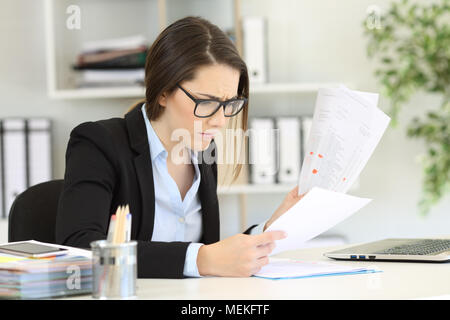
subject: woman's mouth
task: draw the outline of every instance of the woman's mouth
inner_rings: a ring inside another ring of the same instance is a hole
[[[214,138],[214,134],[210,133],[202,132],[199,134],[201,135],[203,140],[212,140],[210,139]]]

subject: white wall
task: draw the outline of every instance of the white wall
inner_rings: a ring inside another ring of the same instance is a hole
[[[364,38],[362,34],[362,22],[368,5],[378,4],[382,9],[387,7],[388,1],[348,0],[343,1],[323,0],[319,1],[273,0],[243,0],[243,14],[262,15],[269,17],[269,69],[271,81],[340,81],[354,83],[359,90],[380,91],[373,73],[374,64],[366,58]],[[48,100],[46,93],[44,20],[42,0],[2,0],[0,12],[0,117],[15,116],[48,116],[54,120],[54,178],[62,178],[64,173],[64,154],[70,130],[78,124],[85,121],[121,116],[134,100],[128,99]],[[429,236],[449,234],[450,216],[450,200],[448,196],[425,217],[419,215],[416,204],[419,200],[422,176],[420,164],[416,160],[418,154],[425,151],[423,143],[405,138],[405,123],[426,106],[438,103],[435,97],[417,94],[404,110],[399,128],[389,128],[361,176],[360,187],[354,194],[375,199],[372,203],[328,233],[345,235],[349,241],[362,241],[394,236],[398,237]],[[268,109],[267,102],[287,113],[310,113],[313,109],[314,97],[298,97],[286,100],[286,105],[280,105],[279,99],[254,97],[251,105],[252,115]],[[277,208],[284,195],[262,196],[251,195],[249,199],[249,223],[256,223],[268,217]],[[240,231],[237,217],[238,203],[236,197],[221,197],[222,238]],[[3,220],[0,224],[0,242],[6,239],[6,224]],[[387,111],[388,101],[381,97],[380,107]]]
[[[263,0],[244,0],[243,15],[262,15],[268,18],[269,56],[270,81],[338,81],[354,83],[357,90],[379,92],[380,88],[373,74],[375,63],[367,59],[362,26],[367,8],[372,5],[377,5],[383,10],[387,9],[390,1],[358,0],[335,1],[331,0],[311,1],[281,0],[277,1]],[[350,218],[328,232],[328,234],[343,234],[351,242],[371,240],[386,237],[417,237],[450,234],[450,199],[448,195],[425,217],[419,215],[417,207],[421,190],[422,169],[417,157],[426,150],[423,143],[406,137],[406,125],[412,117],[421,113],[424,108],[437,105],[441,102],[435,97],[418,93],[402,111],[399,127],[388,129],[360,177],[360,188],[352,194],[374,199],[372,203]],[[252,222],[259,222],[258,216],[269,215],[276,209],[283,196],[263,197],[254,197],[251,206]],[[299,113],[312,111],[313,102],[307,99],[295,101],[302,109]],[[386,98],[381,96],[379,106],[384,110],[388,110],[389,104]],[[271,103],[277,106],[277,114],[282,107],[274,99]],[[290,113],[293,105],[286,105],[286,113]],[[259,103],[263,104],[262,99],[253,99],[257,107]]]
[[[51,100],[47,97],[46,84],[44,17],[44,1],[14,0],[7,0],[0,3],[0,118],[14,116],[44,116],[53,119],[53,144],[54,178],[60,178],[64,177],[65,163],[65,151],[71,129],[81,122],[113,117],[122,116],[135,99],[125,99]],[[7,223],[3,221],[0,225],[0,240],[7,240]]]

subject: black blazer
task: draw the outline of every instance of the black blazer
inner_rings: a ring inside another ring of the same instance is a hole
[[[119,205],[129,204],[132,220],[131,239],[137,240],[138,278],[182,278],[186,252],[189,242],[160,242],[150,241],[153,232],[155,212],[155,194],[159,187],[154,185],[149,144],[143,115],[140,104],[122,118],[115,118],[93,122],[84,122],[72,130],[66,153],[66,167],[63,190],[60,198],[56,222],[56,241],[61,244],[89,249],[92,241],[106,239],[110,218]],[[209,244],[219,241],[220,237],[219,216],[219,208],[217,194],[217,164],[203,161],[203,152],[211,152],[215,145],[213,140],[207,150],[199,153],[199,169],[202,174],[198,192],[202,208],[202,243]],[[249,233],[251,228],[244,232]]]

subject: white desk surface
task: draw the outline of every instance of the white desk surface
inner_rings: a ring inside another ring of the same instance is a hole
[[[323,261],[328,263],[369,265],[378,267],[383,272],[367,274],[334,276],[298,279],[272,280],[252,277],[248,278],[223,278],[219,277],[172,279],[137,279],[137,291],[138,299],[201,300],[234,300],[321,299],[419,299],[433,297],[449,297],[450,291],[450,263],[424,263],[390,262],[336,261],[324,257],[322,253],[346,247],[344,246],[323,248],[311,248],[281,253],[275,256],[282,258],[291,258],[306,261]],[[65,299],[91,299],[90,295],[69,297]]]

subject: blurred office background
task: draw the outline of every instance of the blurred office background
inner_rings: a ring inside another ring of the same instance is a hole
[[[63,1],[3,0],[0,6],[0,118],[17,117],[46,117],[52,120],[52,153],[53,179],[63,178],[65,167],[65,151],[71,130],[79,123],[114,117],[122,117],[128,108],[139,99],[139,91],[96,90],[92,95],[71,87],[71,67],[80,51],[82,41],[123,37],[142,33],[151,41],[157,36],[161,27],[187,15],[200,15],[233,34],[236,15],[265,17],[267,24],[267,84],[283,84],[285,89],[268,86],[251,94],[250,116],[312,116],[316,94],[314,89],[318,84],[343,83],[356,90],[380,92],[380,85],[374,75],[375,63],[367,57],[366,48],[367,40],[363,33],[363,22],[370,6],[376,6],[383,10],[389,7],[391,0],[347,0],[343,1],[283,0],[159,0],[83,0]],[[389,237],[420,237],[448,235],[450,222],[450,198],[447,194],[427,215],[420,215],[417,204],[421,194],[423,174],[419,156],[427,150],[422,140],[414,140],[406,137],[406,124],[415,116],[423,113],[423,108],[441,103],[438,96],[418,92],[404,107],[399,117],[399,125],[395,128],[389,127],[361,175],[357,186],[349,193],[374,199],[369,205],[325,234],[338,242],[360,242]],[[269,218],[281,202],[287,191],[273,188],[273,192],[262,193],[250,188],[220,194],[221,226],[221,238],[243,231],[240,211],[245,205],[247,225],[251,225]],[[80,8],[81,20],[80,29],[70,29],[65,25],[69,14],[65,11],[71,4]],[[7,242],[7,219],[0,219],[0,242]],[[389,108],[389,100],[380,95],[379,107],[386,112]],[[237,2],[240,7],[238,11],[234,6]]]

